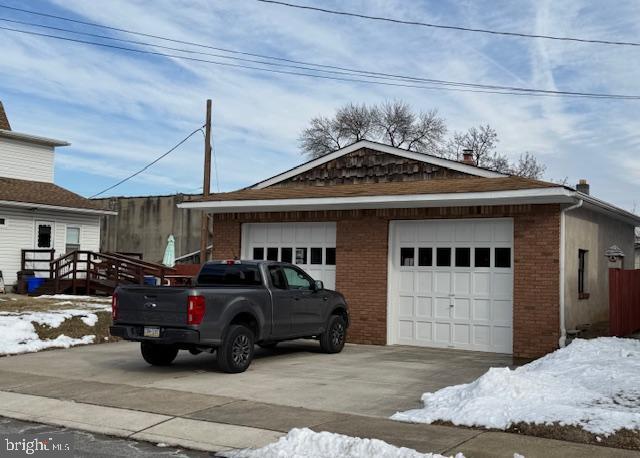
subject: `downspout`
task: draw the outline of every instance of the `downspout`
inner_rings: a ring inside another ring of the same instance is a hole
[[[559,314],[560,322],[560,334],[559,344],[560,348],[565,347],[566,343],[565,309],[565,270],[566,256],[565,252],[566,244],[566,231],[565,214],[568,212],[582,207],[584,200],[580,199],[577,203],[562,210],[560,216],[560,308]]]

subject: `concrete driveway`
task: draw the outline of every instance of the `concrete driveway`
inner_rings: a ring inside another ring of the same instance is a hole
[[[470,382],[492,367],[514,365],[511,356],[474,352],[406,347],[391,347],[347,345],[341,354],[329,355],[321,353],[317,343],[310,340],[280,344],[275,350],[256,349],[256,358],[247,372],[233,375],[222,373],[218,368],[214,354],[202,354],[195,356],[183,351],[174,364],[165,368],[151,367],[141,359],[138,344],[124,342],[72,348],[5,358],[0,358],[0,370],[52,377],[62,380],[96,382],[146,388],[168,389],[211,396],[221,396],[281,405],[344,413],[387,417],[398,411],[420,406],[422,392],[435,390],[451,385]],[[51,387],[45,383],[41,389],[51,395]],[[61,382],[60,389],[64,390],[71,385]],[[28,394],[41,394],[33,387]]]

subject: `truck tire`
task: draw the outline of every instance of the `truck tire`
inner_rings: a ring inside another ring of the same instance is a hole
[[[171,345],[162,345],[149,342],[141,342],[141,352],[145,361],[150,364],[156,366],[166,366],[172,364],[178,353],[178,347]]]
[[[218,365],[224,372],[231,373],[240,373],[245,371],[250,365],[254,355],[254,336],[251,330],[242,325],[231,325],[222,344],[218,349],[217,354]]]
[[[341,352],[344,346],[346,338],[346,324],[344,319],[338,315],[332,315],[329,319],[326,331],[320,335],[320,346],[323,352],[331,354]]]

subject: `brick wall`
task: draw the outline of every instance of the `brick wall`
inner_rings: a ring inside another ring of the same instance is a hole
[[[214,258],[227,258],[240,255],[241,223],[258,222],[337,221],[336,258],[336,288],[344,294],[349,304],[352,320],[349,336],[350,342],[368,344],[385,344],[387,332],[388,229],[390,219],[414,219],[512,217],[514,221],[514,312],[513,317],[514,355],[520,357],[536,357],[557,349],[559,335],[559,205],[518,205],[514,206],[490,206],[402,209],[224,214],[214,215]]]

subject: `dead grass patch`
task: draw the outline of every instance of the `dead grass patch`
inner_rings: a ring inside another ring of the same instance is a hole
[[[100,312],[94,312],[98,317],[97,323],[93,326],[89,326],[82,321],[81,317],[73,317],[64,321],[60,326],[54,328],[46,325],[42,325],[37,323],[33,323],[36,332],[42,340],[54,339],[63,334],[66,336],[74,338],[81,338],[87,335],[95,335],[94,343],[105,343],[120,340],[116,337],[110,336],[109,331],[109,327],[111,324],[111,313],[102,311]]]
[[[103,305],[107,306],[108,304],[104,302],[97,302],[84,300],[64,299],[39,299],[32,297],[21,295],[12,295],[0,296],[4,301],[0,302],[0,312],[11,312],[15,313],[34,312],[45,312],[55,310],[61,310],[75,308],[87,308],[82,305],[89,303]]]

